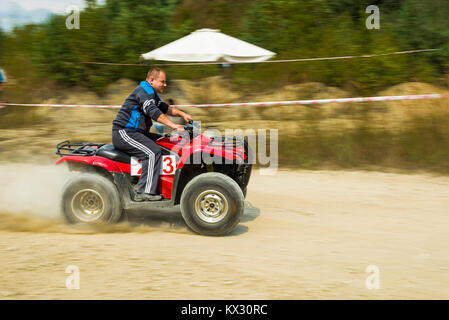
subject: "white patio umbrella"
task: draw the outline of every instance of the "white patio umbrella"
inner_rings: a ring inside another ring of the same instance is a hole
[[[199,29],[186,36],[140,56],[146,60],[158,60],[184,62],[213,62],[217,61],[232,62],[258,62],[267,60],[274,56],[275,53],[257,46],[222,33],[218,30],[212,29]]]

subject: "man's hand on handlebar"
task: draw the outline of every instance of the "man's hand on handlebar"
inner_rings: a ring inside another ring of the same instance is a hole
[[[183,118],[186,123],[191,123],[189,122],[193,120],[191,115],[184,113],[182,117],[183,117]]]

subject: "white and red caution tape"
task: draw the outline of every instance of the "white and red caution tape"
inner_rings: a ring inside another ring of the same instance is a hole
[[[119,108],[122,106],[118,105],[75,105],[55,104],[24,104],[4,103],[0,102],[0,107],[13,106],[34,107],[48,107],[69,108]]]
[[[191,107],[203,108],[208,107],[242,107],[265,106],[297,105],[319,104],[334,103],[370,102],[383,101],[412,100],[434,99],[449,98],[449,93],[443,94],[430,94],[414,95],[392,96],[363,97],[349,98],[320,99],[308,100],[284,101],[261,102],[241,103],[211,104],[183,105],[175,105],[173,106],[182,108]],[[53,104],[24,104],[2,103],[0,101],[0,107],[11,106],[23,106],[28,107],[32,106],[43,107],[76,108],[120,108],[120,105],[75,105]]]
[[[249,107],[256,106],[269,106],[292,105],[322,104],[329,103],[339,103],[362,102],[387,101],[402,100],[434,99],[437,99],[449,97],[449,93],[447,94],[432,94],[418,95],[396,96],[363,97],[352,98],[322,99],[308,100],[286,101],[263,102],[243,103],[213,104],[187,105],[181,105],[177,107],[228,107],[245,106]]]

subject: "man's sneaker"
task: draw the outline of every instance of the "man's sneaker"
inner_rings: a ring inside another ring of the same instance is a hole
[[[162,196],[160,195],[154,195],[143,193],[138,193],[136,192],[134,197],[134,201],[138,202],[147,201],[158,201],[162,199]]]
[[[162,200],[162,195],[150,195],[152,194],[149,195],[150,199],[149,201],[157,201]]]

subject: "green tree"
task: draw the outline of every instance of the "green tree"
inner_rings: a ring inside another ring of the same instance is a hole
[[[434,48],[442,49],[437,53],[344,60],[275,64],[247,65],[233,66],[235,84],[259,89],[277,87],[293,82],[308,81],[318,81],[337,86],[351,86],[367,93],[401,81],[416,80],[432,81],[449,71],[449,5],[447,0],[220,0],[109,0],[101,3],[95,0],[86,0],[87,7],[80,14],[80,29],[66,29],[65,22],[67,15],[54,15],[45,23],[23,26],[7,33],[0,31],[0,62],[13,74],[23,75],[24,69],[50,77],[68,85],[80,84],[101,92],[110,82],[122,77],[138,80],[146,73],[146,68],[94,65],[81,63],[93,61],[102,62],[137,63],[142,53],[152,50],[189,33],[196,29],[206,27],[220,29],[224,32],[276,52],[276,58],[282,59],[358,55],[415,49]],[[197,78],[217,74],[221,71],[215,66],[187,67],[168,68],[172,77]],[[381,30],[366,30],[366,7],[373,4],[379,6],[381,15]]]

